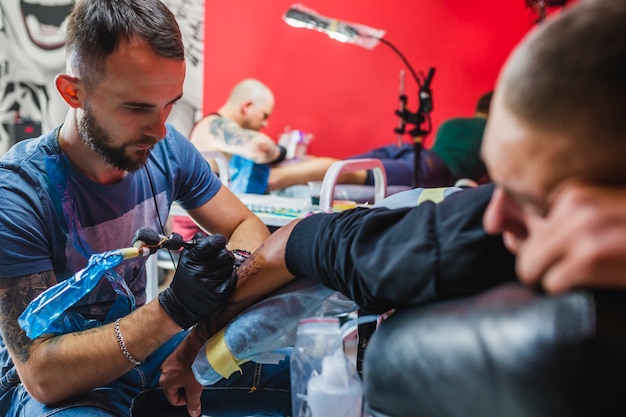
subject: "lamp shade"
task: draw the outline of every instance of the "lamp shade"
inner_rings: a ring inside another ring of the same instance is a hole
[[[385,34],[385,30],[372,28],[364,25],[346,22],[320,15],[319,13],[300,4],[294,4],[284,13],[283,18],[286,23],[293,27],[312,29],[326,34],[331,38],[341,42],[355,44],[363,47],[367,49],[373,49]]]

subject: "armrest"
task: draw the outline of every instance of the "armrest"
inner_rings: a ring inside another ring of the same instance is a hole
[[[332,211],[335,188],[339,175],[343,172],[349,172],[363,170],[372,170],[374,177],[375,196],[374,201],[376,203],[383,200],[386,195],[386,191],[387,183],[385,170],[380,160],[372,158],[362,158],[358,159],[345,160],[334,162],[329,168],[324,177],[320,194],[320,210],[323,212],[330,212]]]
[[[222,152],[218,151],[205,151],[201,153],[205,160],[214,160],[218,167],[219,173],[219,177],[225,187],[229,187],[229,177],[230,177],[228,164],[228,160]]]
[[[516,282],[501,284],[476,296],[399,309],[375,331],[366,351],[364,369],[365,397],[374,416],[402,416],[413,415],[459,417],[471,416],[544,417],[562,416],[577,417],[626,415],[626,403],[623,396],[623,384],[614,383],[626,373],[626,331],[625,320],[626,292],[614,290],[592,291],[583,289],[553,296],[537,292]]]

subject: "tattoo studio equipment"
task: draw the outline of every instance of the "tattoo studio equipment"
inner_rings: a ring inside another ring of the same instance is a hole
[[[431,132],[432,128],[430,113],[433,107],[432,102],[432,92],[430,86],[436,69],[431,67],[423,82],[419,78],[406,61],[405,62],[410,69],[419,88],[418,99],[419,105],[416,112],[412,112],[407,109],[407,103],[408,99],[403,90],[404,81],[403,73],[401,73],[401,89],[399,99],[400,105],[400,109],[396,110],[396,114],[400,119],[399,127],[394,130],[398,137],[398,146],[401,146],[403,137],[406,132],[406,125],[410,124],[415,126],[408,132],[413,141],[414,153],[414,170],[413,187],[419,186],[419,175],[421,162],[421,151],[423,144],[423,139]]]
[[[86,295],[93,290],[102,278],[106,277],[118,295],[115,303],[104,322],[108,323],[135,310],[135,297],[122,277],[112,269],[126,259],[150,255],[150,250],[146,248],[136,248],[132,247],[95,254],[90,257],[87,266],[68,278],[47,289],[32,301],[18,319],[19,324],[25,331],[29,338],[34,339],[44,334],[63,334],[95,327],[104,324],[94,319],[89,319],[72,310],[73,306]]]
[[[113,269],[125,260],[155,253],[157,249],[164,248],[175,250],[182,247],[189,248],[195,246],[196,241],[184,241],[180,235],[173,233],[170,237],[161,236],[151,229],[143,228],[136,232],[133,240],[132,247],[124,248],[91,255],[86,267],[77,272],[70,277],[49,288],[33,300],[19,317],[18,322],[29,338],[34,339],[44,334],[63,334],[95,327],[112,322],[116,319],[129,313],[135,309],[135,298],[125,280]],[[107,279],[117,294],[116,300],[103,322],[83,316],[72,309],[83,297],[93,290],[103,278]]]
[[[282,15],[286,23],[294,27],[312,29],[326,34],[331,38],[344,43],[352,43],[371,50],[379,43],[386,45],[396,53],[407,67],[418,87],[418,109],[414,112],[408,111],[408,98],[404,92],[404,70],[400,74],[400,84],[399,109],[394,112],[400,118],[398,127],[393,130],[397,135],[397,144],[399,148],[402,144],[404,134],[408,133],[412,138],[414,147],[414,173],[413,186],[419,185],[418,179],[420,163],[420,155],[423,139],[432,131],[430,114],[433,109],[431,84],[436,68],[430,68],[427,74],[420,77],[397,47],[384,38],[385,30],[377,29],[360,24],[346,22],[320,15],[315,11],[298,4],[294,4]],[[407,125],[415,126],[407,132]]]

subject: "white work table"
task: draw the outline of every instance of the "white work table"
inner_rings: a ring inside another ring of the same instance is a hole
[[[237,197],[268,226],[280,227],[285,225],[295,219],[303,217],[309,214],[313,208],[309,198],[293,198],[270,195],[248,194],[238,194]],[[170,211],[170,216],[187,216],[187,212],[175,202]]]

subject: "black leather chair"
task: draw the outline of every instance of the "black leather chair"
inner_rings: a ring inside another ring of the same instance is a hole
[[[397,311],[374,332],[365,353],[364,366],[365,397],[371,416],[504,417],[531,417],[626,416],[626,292],[594,291],[578,291],[556,296],[542,294],[515,283],[501,286],[474,297]]]

